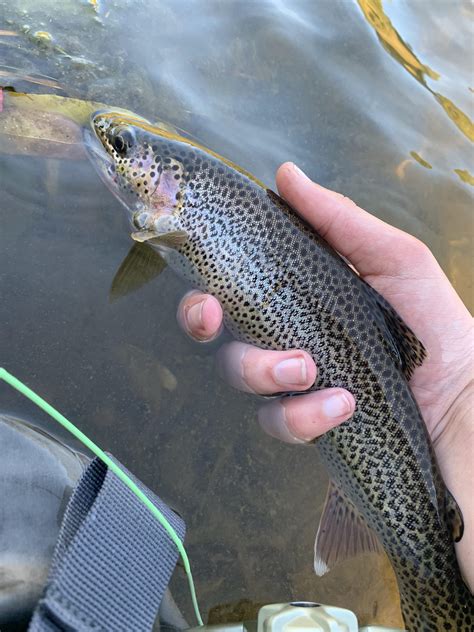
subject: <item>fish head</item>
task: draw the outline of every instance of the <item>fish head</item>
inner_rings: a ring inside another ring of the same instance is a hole
[[[151,125],[144,119],[118,111],[99,111],[92,115],[90,129],[85,130],[84,135],[85,142],[90,157],[103,181],[128,210],[132,224],[138,230],[153,230],[158,219],[164,215],[171,215],[179,210],[184,184],[184,168],[181,162],[164,151],[164,147],[169,145],[172,134]]]

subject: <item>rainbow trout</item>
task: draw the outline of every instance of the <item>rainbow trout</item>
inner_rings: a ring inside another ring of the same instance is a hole
[[[355,395],[358,409],[351,420],[328,432],[316,442],[332,479],[315,544],[315,570],[320,575],[343,557],[384,546],[397,576],[406,628],[412,632],[451,630],[459,632],[473,629],[473,599],[459,572],[453,541],[462,537],[462,518],[458,507],[443,483],[422,417],[407,382],[425,355],[424,348],[390,305],[355,273],[336,252],[279,197],[241,169],[189,139],[163,131],[114,111],[96,112],[85,135],[89,153],[101,177],[128,210],[136,245],[114,281],[114,293],[122,285],[133,290],[139,283],[128,278],[135,259],[145,277],[155,275],[163,266],[151,256],[156,250],[164,261],[194,286],[217,297],[223,307],[226,326],[237,339],[267,349],[305,348],[317,361],[320,373],[313,388],[344,387]]]

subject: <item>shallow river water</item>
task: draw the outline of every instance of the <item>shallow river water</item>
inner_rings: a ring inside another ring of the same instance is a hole
[[[354,199],[359,205],[427,242],[466,303],[472,308],[473,166],[472,3],[449,0],[384,1],[380,0],[188,0],[108,1],[0,0],[0,72],[0,82],[27,91],[49,92],[126,107],[150,119],[170,122],[250,171],[272,187],[275,168],[284,160],[296,161],[313,179]],[[364,622],[401,625],[395,581],[386,559],[374,556],[355,559],[316,579],[312,569],[313,542],[328,480],[312,448],[285,446],[262,434],[255,423],[256,399],[233,392],[215,374],[213,353],[220,343],[205,346],[189,341],[179,330],[174,316],[180,297],[188,288],[168,270],[141,291],[109,304],[109,286],[130,245],[128,224],[120,205],[104,187],[87,161],[0,154],[0,363],[44,396],[183,514],[188,526],[187,543],[203,613],[213,621],[254,617],[257,604],[295,599],[314,600],[353,608]],[[0,407],[57,432],[52,423],[6,388],[1,389]],[[178,570],[173,580],[174,595],[193,621],[184,573]],[[62,89],[55,90],[20,79],[37,72],[53,78]]]

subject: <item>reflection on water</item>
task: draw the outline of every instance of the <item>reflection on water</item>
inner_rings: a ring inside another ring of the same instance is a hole
[[[474,186],[474,176],[471,175],[467,170],[455,169],[455,173],[461,178],[461,180],[471,185],[472,186]]]
[[[414,53],[409,45],[403,39],[393,26],[388,16],[385,14],[382,0],[358,0],[360,6],[368,22],[375,30],[380,42],[384,48],[395,59],[411,74],[422,84],[426,86],[425,75],[434,80],[439,79],[440,75],[428,66],[422,63]]]
[[[428,78],[434,81],[438,81],[442,75],[432,70],[428,65],[422,63],[413,51],[410,45],[406,43],[394,27],[390,19],[384,11],[382,0],[357,0],[368,22],[375,30],[380,42],[386,51],[398,62],[422,85],[433,95],[449,117],[458,128],[470,141],[474,141],[474,125],[470,117],[449,98],[430,88],[427,82]],[[472,184],[472,176],[465,170],[453,169],[465,183]],[[424,166],[430,163],[414,158]],[[472,10],[472,5],[464,5],[467,11]],[[472,55],[472,43],[467,52]],[[462,177],[465,172],[469,177]],[[461,65],[464,60],[459,60]],[[423,11],[427,8],[425,4]],[[472,111],[472,104],[469,105]],[[472,13],[469,17],[473,18]]]
[[[471,142],[474,141],[474,126],[470,118],[449,99],[438,93],[433,93],[436,99],[447,113],[449,117],[456,125],[459,129]]]
[[[154,120],[167,120],[271,184],[277,164],[291,158],[320,183],[343,192],[380,217],[422,238],[433,250],[465,301],[472,307],[472,146],[469,140],[471,27],[463,12],[473,13],[464,3],[416,3],[271,1],[98,2],[1,0],[0,49],[4,63],[16,69],[16,87],[62,94],[128,108]],[[256,428],[254,398],[233,392],[215,376],[212,355],[219,343],[207,347],[189,342],[177,328],[174,310],[187,287],[168,270],[141,291],[110,304],[108,298],[111,282],[130,245],[127,222],[121,209],[86,161],[0,154],[0,182],[2,197],[0,244],[0,351],[2,363],[50,400],[182,513],[188,524],[187,542],[204,612],[220,604],[249,600],[252,604],[303,598],[354,608],[364,621],[400,625],[394,577],[385,558],[358,558],[317,579],[312,572],[312,546],[328,480],[312,449],[279,445]],[[2,391],[1,407],[33,419],[38,412],[11,393]],[[178,571],[174,581],[177,597],[192,620],[185,577]],[[46,86],[39,75],[46,75],[54,83]]]
[[[427,169],[431,169],[433,168],[431,164],[422,158],[417,152],[411,150],[410,154],[419,164],[427,168]]]
[[[436,81],[440,79],[440,74],[434,71],[428,66],[422,63],[414,53],[410,46],[406,43],[395,29],[383,9],[382,0],[358,0],[364,14],[368,21],[375,29],[382,45],[414,78],[432,93],[454,123],[469,140],[474,141],[474,125],[468,116],[448,98],[439,93],[432,91],[427,84],[427,77]]]

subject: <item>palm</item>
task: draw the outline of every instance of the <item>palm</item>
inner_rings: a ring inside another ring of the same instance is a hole
[[[424,344],[427,351],[427,357],[422,366],[415,371],[411,381],[412,389],[434,442],[449,421],[449,417],[446,413],[467,383],[469,356],[465,350],[470,336],[471,322],[469,314],[429,251],[420,254],[426,259],[423,265],[417,265],[420,253],[407,253],[407,256],[413,258],[413,273],[408,275],[405,269],[398,277],[371,273],[365,276],[366,281],[387,299]]]

